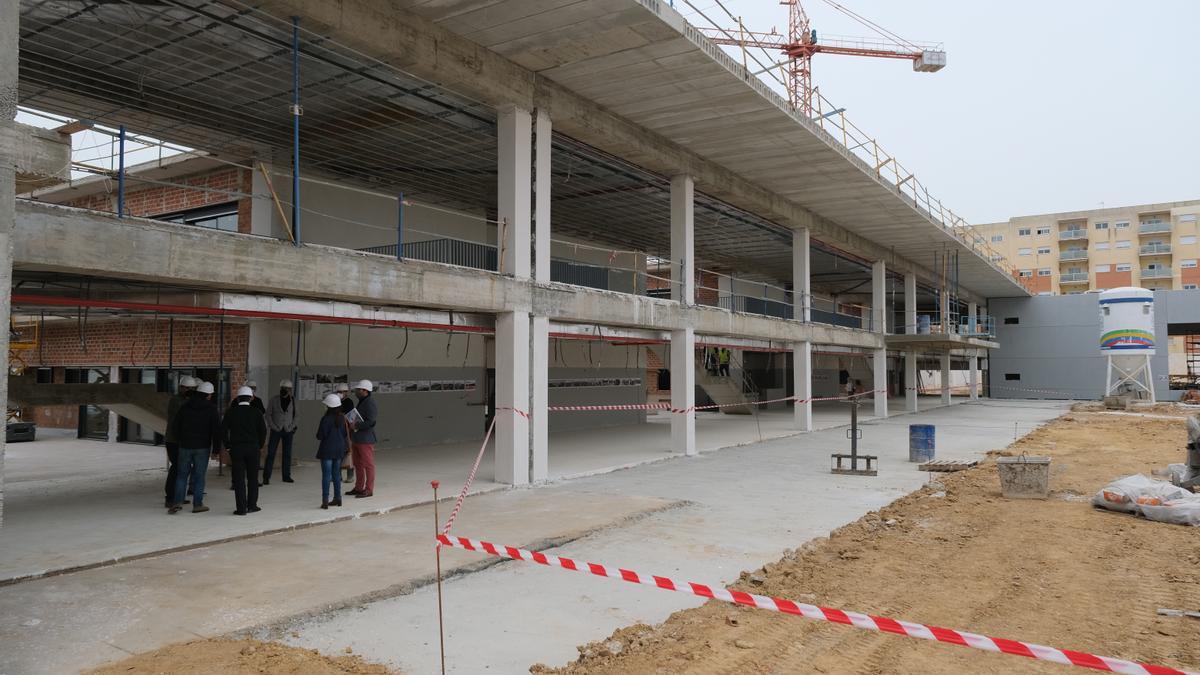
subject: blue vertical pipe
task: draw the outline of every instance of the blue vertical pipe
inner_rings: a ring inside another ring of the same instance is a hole
[[[296,246],[301,245],[301,218],[300,178],[299,174],[300,162],[300,67],[299,44],[299,16],[292,16],[293,30],[292,42],[293,54],[293,105],[292,109],[293,123],[293,170],[292,201],[293,239]]]
[[[404,193],[400,192],[398,196],[398,214],[397,237],[397,247],[396,256],[397,260],[403,260],[403,236],[404,214]]]
[[[125,212],[125,151],[126,129],[124,125],[119,125],[118,166],[118,183],[117,216],[123,219]]]

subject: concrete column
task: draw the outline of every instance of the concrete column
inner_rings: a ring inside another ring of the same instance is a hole
[[[806,228],[801,228],[793,231],[793,300],[795,309],[793,316],[797,321],[811,322],[811,277],[810,272],[811,248],[810,231]]]
[[[969,333],[974,334],[977,332],[978,326],[978,308],[976,302],[971,302],[968,306],[968,329]]]
[[[873,353],[874,401],[874,417],[884,418],[888,416],[888,404],[887,348],[875,349]]]
[[[497,420],[495,430],[495,478],[497,482],[518,485],[526,484],[529,479],[529,430],[527,418],[514,410],[529,412],[529,338],[530,322],[527,312],[516,311],[497,314],[495,347]]]
[[[671,424],[671,448],[673,452],[691,456],[697,454],[695,442],[695,365],[694,361],[695,345],[695,336],[692,328],[671,331],[670,355],[671,399],[671,406],[678,410],[686,410],[686,413],[672,413]]]
[[[813,431],[812,377],[812,342],[800,342],[793,345],[793,363],[794,395],[797,399],[794,405],[794,420],[796,428],[803,431]]]
[[[678,175],[671,178],[671,299],[688,305],[695,304],[694,220],[694,182],[692,176]],[[688,358],[691,364],[690,352]]]
[[[949,405],[951,401],[950,388],[951,356],[948,351],[941,354],[941,401],[943,405]]]
[[[120,418],[118,414],[110,410],[108,413],[108,426],[106,439],[108,443],[117,443],[119,439],[119,424]],[[110,366],[108,380],[109,384],[115,384],[120,382],[120,366]]]
[[[17,96],[19,27],[19,3],[14,1],[0,2],[0,124],[8,128],[16,117]],[[15,157],[0,156],[0,288],[7,289],[0,296],[0,319],[5,326],[9,325],[11,313],[12,244],[11,239],[15,218]],[[9,330],[0,330],[0,373],[6,376],[0,376],[0,403],[7,407],[9,360]],[[0,524],[3,516],[4,439],[0,437]]]
[[[535,316],[531,318],[529,349],[530,361],[529,382],[531,417],[529,423],[529,445],[531,452],[531,481],[548,480],[548,362],[549,340],[549,317]]]
[[[500,272],[506,275],[529,279],[530,273],[531,160],[531,116],[529,111],[507,105],[499,110],[497,155],[498,185],[497,212],[500,232],[499,243]]]
[[[904,298],[905,308],[905,329],[904,333],[911,334],[917,334],[917,305],[916,282],[916,275],[912,273],[905,274]]]
[[[979,396],[978,392],[979,380],[979,359],[978,352],[973,352],[969,358],[969,374],[970,400],[978,400]]]
[[[871,331],[879,333],[887,333],[886,280],[885,261],[877,260],[872,263],[872,322]]]
[[[940,292],[940,301],[939,306],[940,322],[943,333],[949,333],[952,329],[950,322],[950,298],[947,289],[943,288]]]
[[[551,153],[552,131],[550,118],[545,110],[540,109],[536,111],[534,125],[535,138],[534,155],[534,230],[535,243],[534,280],[548,283],[551,279]]]
[[[906,410],[913,413],[918,412],[918,354],[915,350],[911,349],[905,352],[905,390]]]

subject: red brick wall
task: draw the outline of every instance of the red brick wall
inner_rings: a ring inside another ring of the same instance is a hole
[[[125,201],[127,215],[153,217],[202,207],[228,203],[236,201],[238,208],[238,232],[250,233],[250,212],[252,200],[248,197],[239,199],[238,194],[250,194],[252,190],[252,174],[249,170],[233,167],[184,177],[167,179],[170,183],[206,188],[202,190],[192,189],[188,187],[141,184],[134,178],[128,180]],[[90,195],[66,203],[70,206],[112,212],[116,207],[115,181],[109,186],[110,192]]]
[[[138,320],[89,320],[83,332],[87,339],[82,340],[78,323],[74,321],[49,321],[40,337],[39,347],[21,352],[27,368],[53,367],[53,382],[65,382],[64,368],[117,366],[126,367],[165,367],[171,362],[176,368],[197,367],[216,367],[220,362],[220,325],[214,322],[175,321],[171,347],[169,320],[148,318]],[[224,364],[230,369],[232,386],[240,385],[245,379],[248,354],[248,325],[226,323],[224,330]],[[31,408],[26,415],[41,426],[74,429],[78,423],[76,406]]]
[[[697,273],[696,284],[697,290],[696,304],[712,306],[717,306],[719,301],[719,278],[717,274],[701,270]],[[649,271],[650,276],[647,280],[647,290],[653,290],[670,289],[671,270],[667,268]]]

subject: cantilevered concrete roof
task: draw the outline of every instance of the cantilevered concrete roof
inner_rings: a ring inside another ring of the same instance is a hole
[[[960,251],[960,284],[986,298],[1029,294],[1011,275],[955,236],[955,228],[942,225],[823,130],[817,123],[791,110],[789,104],[700,34],[666,3],[652,0],[401,0],[397,4],[538,74],[663,137],[917,263],[930,264],[934,250]]]

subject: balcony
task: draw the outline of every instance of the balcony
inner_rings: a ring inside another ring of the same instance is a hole
[[[1148,245],[1144,245],[1139,248],[1139,256],[1170,255],[1172,251],[1172,248],[1170,244],[1150,244]]]
[[[1086,272],[1080,272],[1078,273],[1065,273],[1060,275],[1059,281],[1060,285],[1073,284],[1089,284],[1089,274]]]
[[[1139,224],[1139,234],[1150,234],[1170,232],[1172,228],[1170,222],[1148,222]]]
[[[1061,252],[1059,257],[1060,261],[1071,261],[1088,260],[1088,250],[1084,249],[1071,249]]]
[[[1171,279],[1173,274],[1171,269],[1167,268],[1157,268],[1153,269],[1143,268],[1140,272],[1140,276],[1142,280],[1151,279]]]
[[[1086,229],[1073,229],[1067,230],[1060,231],[1059,236],[1060,241],[1081,240],[1086,240],[1088,236],[1088,233]]]

